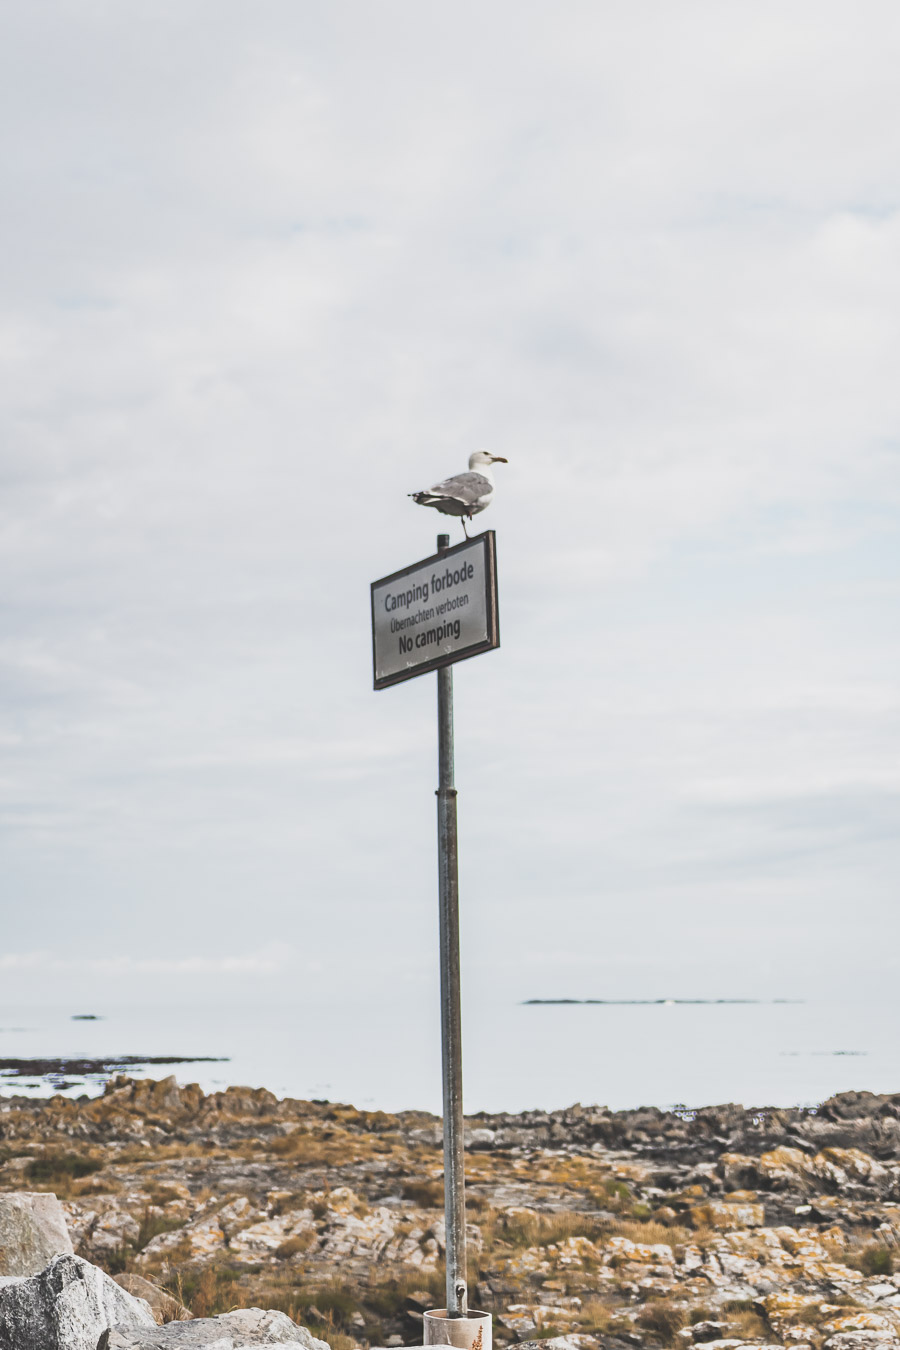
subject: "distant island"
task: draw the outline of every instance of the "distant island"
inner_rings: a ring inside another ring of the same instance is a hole
[[[737,998],[726,998],[706,999],[702,998],[608,999],[589,998],[585,999],[567,998],[532,998],[523,1001],[523,1006],[536,1005],[593,1005],[616,1006],[695,1005],[748,1005],[801,1004],[805,1000],[782,998],[769,999]]]

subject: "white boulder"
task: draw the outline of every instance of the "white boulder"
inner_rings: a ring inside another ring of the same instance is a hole
[[[217,1350],[255,1350],[259,1347],[288,1344],[302,1345],[306,1350],[330,1350],[326,1343],[313,1337],[307,1329],[296,1324],[285,1313],[252,1308],[238,1310],[213,1318],[171,1323],[150,1330],[113,1327],[98,1343],[97,1350]]]
[[[131,1328],[157,1326],[146,1302],[130,1295],[100,1269],[73,1255],[59,1255],[38,1275],[28,1278],[10,1278],[0,1281],[0,1350],[96,1350],[98,1338],[113,1325]]]
[[[65,1214],[58,1198],[52,1193],[13,1192],[0,1195],[0,1276],[30,1276],[39,1274],[56,1255],[73,1253],[73,1247],[66,1224]]]

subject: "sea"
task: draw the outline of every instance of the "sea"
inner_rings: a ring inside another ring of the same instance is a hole
[[[748,1106],[813,1105],[840,1091],[900,1092],[900,1049],[890,1008],[864,999],[738,1002],[672,1000],[662,997],[646,1001],[524,1002],[483,1000],[466,1008],[463,1025],[465,1107],[468,1113],[557,1109],[579,1102],[618,1109],[645,1106],[696,1108],[730,1101]],[[441,1111],[440,1017],[435,1002],[369,997],[275,1004],[223,1003],[95,1006],[0,1005],[0,1096],[101,1093],[118,1057],[170,1057],[184,1061],[167,1065],[138,1063],[123,1070],[133,1077],[175,1077],[213,1092],[234,1084],[266,1088],[280,1096],[350,1103],[366,1109]],[[103,1060],[105,1067],[26,1072],[12,1075],[10,1061],[49,1060]]]

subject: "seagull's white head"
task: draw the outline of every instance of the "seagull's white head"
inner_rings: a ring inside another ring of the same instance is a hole
[[[507,459],[503,457],[490,454],[489,452],[479,450],[470,455],[469,460],[469,471],[482,469],[489,466],[493,463],[497,462],[508,463]]]

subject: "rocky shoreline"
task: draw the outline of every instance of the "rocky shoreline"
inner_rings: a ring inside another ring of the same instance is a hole
[[[104,1087],[111,1077],[123,1070],[130,1071],[185,1065],[228,1062],[221,1057],[201,1056],[158,1056],[125,1055],[100,1058],[75,1057],[59,1058],[0,1058],[0,1086],[10,1079],[26,1080],[29,1086],[47,1085],[59,1092],[88,1087]],[[95,1015],[75,1015],[72,1020],[87,1021],[101,1020]]]
[[[564,1336],[569,1347],[623,1350],[627,1347],[707,1344],[711,1350],[757,1345],[859,1350],[900,1345],[900,1205],[900,1097],[847,1092],[812,1109],[609,1110],[578,1105],[562,1111],[474,1116],[466,1120],[471,1302],[493,1313],[498,1343]],[[281,1310],[338,1349],[420,1343],[424,1308],[441,1305],[443,1239],[441,1122],[425,1112],[367,1112],[339,1104],[278,1099],[266,1091],[235,1088],[206,1095],[197,1087],[117,1077],[94,1099],[0,1097],[0,1190],[54,1192],[62,1199],[75,1253],[114,1275],[147,1278],[199,1317],[251,1306]]]

